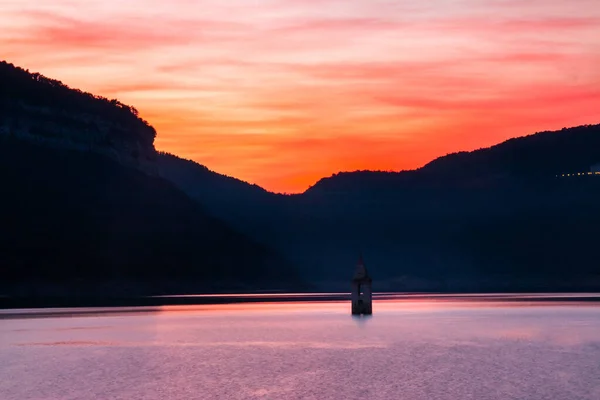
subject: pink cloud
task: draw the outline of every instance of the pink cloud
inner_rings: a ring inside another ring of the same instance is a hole
[[[210,20],[187,19],[183,17],[176,20],[152,20],[121,18],[106,20],[82,20],[46,12],[33,11],[26,13],[29,20],[30,25],[25,34],[13,39],[16,44],[42,47],[46,46],[55,49],[79,49],[88,50],[92,48],[120,49],[125,50],[144,50],[145,46],[158,47],[169,45],[182,45],[200,42],[206,40],[215,40],[207,32],[215,34],[219,32],[227,32],[243,29],[243,24]]]

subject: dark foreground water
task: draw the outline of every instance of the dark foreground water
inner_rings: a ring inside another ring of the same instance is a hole
[[[507,399],[548,400],[600,399],[600,306],[595,303],[486,301],[480,297],[456,299],[380,300],[375,303],[373,318],[351,318],[347,302],[317,302],[174,306],[149,309],[119,309],[108,312],[103,309],[0,311],[0,400],[53,399],[342,399],[434,399],[463,400]]]

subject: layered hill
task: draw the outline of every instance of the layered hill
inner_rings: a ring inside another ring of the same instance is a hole
[[[510,140],[490,148],[442,157],[417,170],[394,173],[371,171],[341,173],[322,180],[303,194],[292,196],[247,195],[250,187],[237,183],[239,189],[233,192],[217,191],[209,195],[193,191],[193,187],[206,184],[203,177],[183,183],[176,175],[167,176],[217,216],[236,215],[228,221],[250,235],[259,237],[301,266],[306,278],[322,284],[324,288],[344,288],[358,251],[364,253],[381,290],[579,290],[600,288],[600,275],[594,243],[600,215],[597,205],[600,200],[600,176],[558,177],[561,173],[584,173],[600,160],[600,125],[589,125],[552,132],[544,132]],[[221,196],[232,200],[220,202],[214,199]],[[189,161],[188,169],[199,168]]]
[[[136,110],[120,103],[71,89],[57,81],[2,63],[0,67],[0,180],[4,188],[0,203],[0,266],[2,277],[0,292],[27,295],[35,292],[67,294],[157,293],[294,288],[299,284],[294,269],[282,256],[207,213],[198,203],[157,174],[157,154],[153,145],[155,130],[139,117]]]

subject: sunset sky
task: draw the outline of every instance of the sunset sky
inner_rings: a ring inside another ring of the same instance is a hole
[[[488,146],[511,137],[568,126],[600,122],[600,0],[93,0],[4,0],[0,2],[0,59],[59,80],[72,86],[133,105],[158,130],[156,148],[195,160],[218,172],[256,183],[272,191],[300,192],[320,178],[342,170],[370,169],[393,170],[415,168],[445,153]]]

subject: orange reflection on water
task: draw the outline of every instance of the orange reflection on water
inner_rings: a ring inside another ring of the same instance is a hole
[[[216,295],[163,296],[165,304],[171,299],[187,298],[191,301],[184,305],[166,305],[123,307],[89,307],[34,309],[14,309],[0,310],[0,319],[72,316],[89,316],[154,313],[245,313],[279,314],[294,313],[319,313],[350,314],[350,303],[346,293],[318,293],[310,294],[292,293],[288,294],[238,294]],[[419,294],[375,293],[373,304],[374,314],[400,312],[440,312],[459,309],[574,306],[598,306],[600,295],[591,293],[573,294]],[[198,303],[214,300],[225,299],[225,304],[193,304],[196,297]]]
[[[516,294],[511,296],[485,297],[458,296],[454,297],[446,296],[436,296],[417,298],[408,297],[380,299],[375,299],[373,303],[374,314],[381,312],[434,312],[461,309],[539,307],[578,306],[597,306],[598,302],[580,301],[554,301],[527,300],[528,296],[520,297]],[[157,311],[173,313],[250,313],[274,314],[289,313],[332,313],[339,314],[350,313],[350,302],[341,300],[312,300],[308,301],[293,301],[243,302],[223,304],[175,305],[160,306]]]
[[[189,305],[171,305],[161,306],[157,309],[161,312],[178,313],[186,313],[207,312],[216,313],[231,312],[235,313],[240,312],[246,313],[250,312],[269,313],[311,312],[317,309],[321,312],[328,311],[335,312],[343,310],[349,303],[345,301],[305,301],[301,302],[264,302],[217,304]]]

